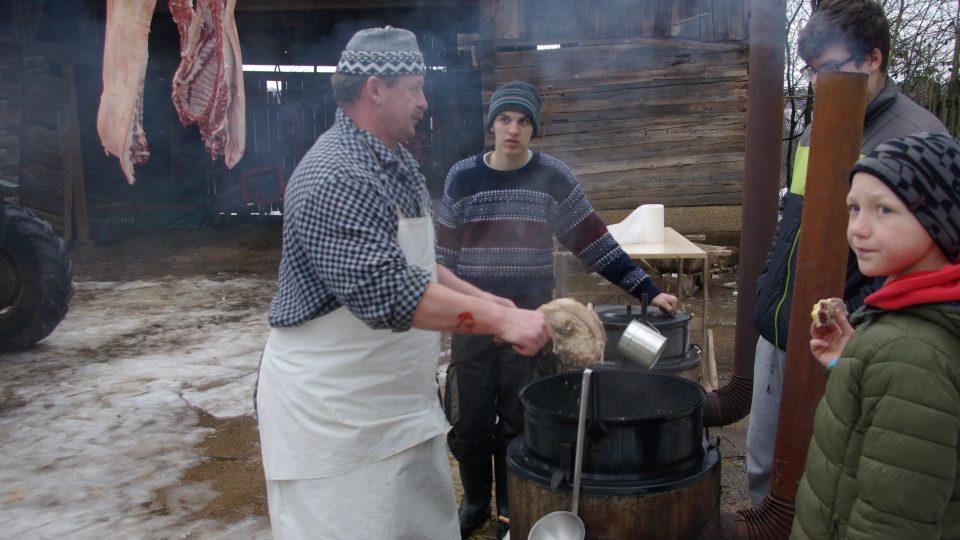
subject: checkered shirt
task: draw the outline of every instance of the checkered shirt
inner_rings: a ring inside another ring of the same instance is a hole
[[[283,242],[277,293],[269,307],[269,324],[275,327],[295,326],[344,306],[373,329],[409,330],[413,314],[430,280],[429,272],[407,264],[397,240],[398,212],[412,218],[430,211],[425,180],[412,156],[401,145],[393,153],[375,136],[358,128],[342,109],[337,108],[335,123],[316,142],[296,168],[288,184],[284,199]]]

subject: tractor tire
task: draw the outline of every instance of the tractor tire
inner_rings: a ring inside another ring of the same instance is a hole
[[[6,205],[5,211],[0,214],[4,221],[0,231],[0,353],[4,352],[26,350],[49,335],[64,318],[74,291],[72,280],[73,266],[67,255],[62,239],[55,234],[50,224],[36,217],[30,210],[16,206]]]

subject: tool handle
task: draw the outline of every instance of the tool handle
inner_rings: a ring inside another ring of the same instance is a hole
[[[582,383],[577,435],[574,469],[572,513],[577,515],[579,504],[579,500],[581,481],[582,467],[585,433],[585,427],[587,412],[587,406],[590,386],[590,382],[593,371],[589,367],[584,369]]]

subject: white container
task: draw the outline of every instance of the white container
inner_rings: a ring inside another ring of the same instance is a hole
[[[643,243],[648,244],[660,244],[664,243],[664,206],[661,204],[648,204],[640,206],[641,212],[641,218]]]

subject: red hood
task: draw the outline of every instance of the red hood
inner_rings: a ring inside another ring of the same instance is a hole
[[[960,300],[960,264],[955,265],[947,265],[936,271],[915,272],[887,282],[882,288],[870,295],[865,300],[866,304],[888,310],[894,310],[914,305],[955,301]]]

